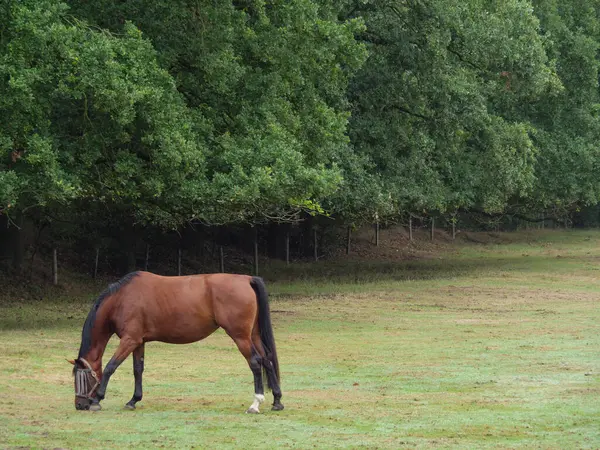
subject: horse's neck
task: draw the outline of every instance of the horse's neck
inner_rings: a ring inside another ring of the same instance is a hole
[[[80,356],[87,360],[95,371],[101,373],[102,369],[102,357],[112,333],[109,319],[112,309],[111,300],[114,300],[113,296],[109,296],[101,303],[100,307],[96,308],[95,314],[91,311],[84,327],[84,331],[82,335],[82,347],[84,344],[84,339],[89,339],[89,349]],[[89,329],[86,333],[85,328]]]
[[[102,358],[108,342],[112,334],[101,329],[96,332],[92,334],[92,338],[90,350],[82,357],[89,362],[93,369],[97,372],[102,372]]]

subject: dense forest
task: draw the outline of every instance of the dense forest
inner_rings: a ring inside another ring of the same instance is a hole
[[[600,107],[599,92],[600,6],[596,0],[237,0],[233,2],[145,0],[0,0],[0,240],[2,267],[20,270],[26,249],[43,242],[63,245],[129,249],[128,266],[135,266],[136,244],[187,235],[185,229],[202,230],[214,240],[237,242],[231,236],[259,227],[272,237],[274,248],[291,223],[310,236],[311,227],[341,227],[439,218],[448,222],[473,218],[539,220],[596,225],[600,200]]]

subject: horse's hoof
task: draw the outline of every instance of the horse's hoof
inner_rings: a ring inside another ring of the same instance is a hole
[[[261,412],[258,409],[250,408],[246,411],[246,414],[258,414]]]
[[[270,409],[273,411],[280,411],[284,409],[284,405],[280,403],[276,404],[273,404],[272,408]]]
[[[135,410],[136,408],[135,404],[132,404],[129,403],[125,404],[124,408],[128,410]]]
[[[94,403],[90,405],[89,410],[94,412],[96,411],[100,411],[102,409],[100,404],[98,403]]]

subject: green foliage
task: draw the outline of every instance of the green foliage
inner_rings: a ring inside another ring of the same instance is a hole
[[[291,212],[301,210],[319,211],[321,203],[338,189],[342,180],[340,168],[349,150],[346,128],[348,119],[346,92],[349,77],[363,62],[366,55],[364,46],[354,39],[354,34],[363,29],[361,20],[339,21],[334,10],[314,1],[301,0],[281,2],[246,1],[240,2],[185,1],[177,4],[164,1],[136,0],[117,4],[111,1],[86,2],[72,1],[74,10],[102,26],[119,32],[123,17],[133,20],[153,42],[158,51],[161,62],[172,74],[189,107],[203,116],[212,124],[211,133],[202,136],[207,147],[206,170],[211,189],[205,195],[200,217],[212,223],[253,221],[268,218],[281,219]]]
[[[527,194],[533,183],[534,147],[529,137],[527,123],[513,120],[510,110],[528,98],[539,98],[553,80],[538,30],[538,24],[529,4],[523,1],[497,2],[374,2],[356,2],[352,11],[364,18],[368,28],[361,38],[369,44],[370,58],[352,85],[351,96],[356,107],[351,126],[351,139],[360,153],[369,157],[374,163],[374,172],[381,175],[385,191],[390,191],[392,200],[400,209],[416,210],[427,209],[444,210],[460,208],[479,207],[492,211],[501,211],[511,196]]]
[[[530,203],[538,207],[553,207],[558,205],[568,210],[576,208],[579,203],[594,204],[600,202],[600,183],[597,172],[600,162],[600,151],[598,144],[600,139],[599,98],[598,89],[600,37],[600,6],[592,0],[545,1],[541,2],[536,0],[534,4],[536,13],[540,19],[546,50],[554,65],[564,88],[551,93],[530,107],[532,119],[537,129],[535,143],[540,150],[536,163],[536,184]]]
[[[66,14],[66,6],[55,1],[11,2],[9,26],[4,30],[0,70],[8,82],[0,87],[0,113],[4,119],[0,131],[4,148],[11,152],[12,160],[4,163],[3,170],[10,169],[12,201],[18,209],[64,203],[71,201],[87,201],[126,211],[138,220],[173,226],[181,221],[173,216],[177,211],[172,205],[191,205],[206,189],[203,152],[195,133],[200,129],[201,119],[193,122],[169,74],[158,66],[153,48],[135,27],[128,24],[120,36],[93,29]]]
[[[9,209],[13,206],[16,201],[17,195],[18,190],[19,192],[19,180],[15,172],[11,171],[6,171],[4,172],[0,172],[0,185],[2,188],[0,191],[0,213],[6,212],[8,213]]]
[[[49,213],[86,214],[86,222],[109,216],[116,222],[142,223],[174,228],[190,220],[218,224],[292,220],[301,212],[330,215],[351,223],[398,217],[406,212],[442,212],[475,209],[496,213],[512,208],[567,210],[600,201],[600,185],[596,173],[600,163],[599,140],[598,51],[600,47],[600,9],[593,0],[543,1],[537,0],[451,1],[317,0],[243,0],[234,2],[145,0],[123,2],[70,0],[68,6],[57,0],[4,0],[0,12],[0,212],[10,214],[37,209]]]

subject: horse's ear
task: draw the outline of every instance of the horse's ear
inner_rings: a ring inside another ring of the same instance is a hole
[[[67,360],[70,364],[75,365],[75,361],[73,360],[71,360],[67,359]]]

